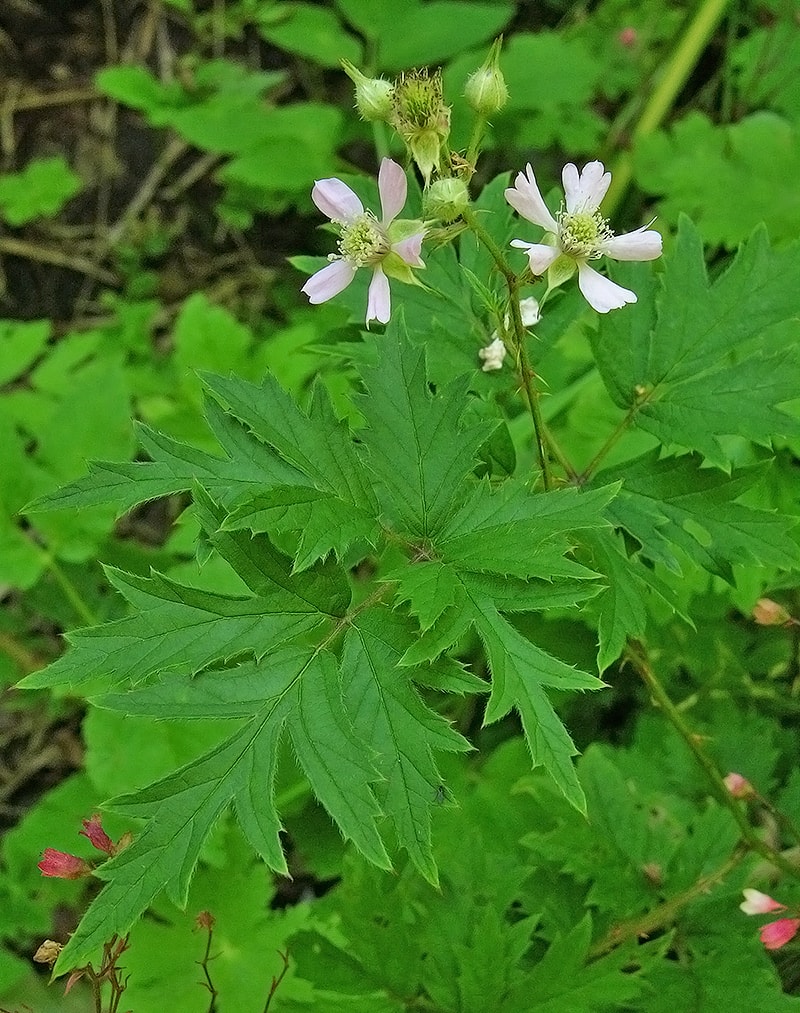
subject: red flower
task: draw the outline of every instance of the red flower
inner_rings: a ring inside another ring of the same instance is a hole
[[[45,848],[42,860],[38,863],[38,867],[43,875],[47,877],[70,879],[78,879],[91,875],[92,871],[91,865],[80,857],[50,848]]]
[[[800,918],[783,918],[763,926],[760,932],[760,939],[767,950],[774,950],[781,948],[795,936],[800,928]]]
[[[115,848],[114,844],[102,827],[100,814],[93,814],[90,818],[82,821],[83,829],[79,833],[87,838],[96,849],[104,852],[109,855],[115,854]]]

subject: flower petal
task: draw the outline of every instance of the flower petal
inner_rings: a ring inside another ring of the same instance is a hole
[[[577,172],[576,167],[570,163],[562,170],[562,181],[565,187],[566,209],[569,214],[581,212],[592,213],[596,211],[607,192],[611,181],[611,174],[604,171],[603,162],[593,161],[586,165],[576,181],[575,176]],[[569,192],[567,188],[569,183]]]
[[[580,290],[590,305],[598,312],[605,313],[611,310],[620,308],[629,303],[634,303],[638,300],[635,293],[618,285],[609,279],[601,275],[584,262],[578,262],[578,282]]]
[[[760,891],[751,888],[747,888],[742,891],[745,899],[739,906],[744,913],[749,915],[765,913],[778,910],[786,910],[786,907],[769,896]]]
[[[311,196],[314,203],[320,211],[333,221],[348,223],[364,212],[363,203],[349,186],[337,178],[326,178],[315,182]]]
[[[302,287],[301,291],[307,295],[311,304],[320,304],[332,298],[346,288],[352,281],[356,271],[355,267],[347,261],[337,260],[318,271],[308,279]]]
[[[528,164],[524,173],[519,172],[515,180],[515,186],[505,190],[505,196],[508,203],[525,219],[544,228],[549,232],[557,234],[559,226],[545,204],[538,187],[532,167]]]
[[[368,303],[366,321],[367,328],[372,319],[376,319],[381,323],[389,323],[391,307],[389,281],[379,264],[374,269],[368,292]]]
[[[402,167],[391,159],[385,157],[381,162],[378,177],[378,185],[382,210],[381,224],[385,227],[396,217],[405,205],[407,194],[407,179]]]
[[[420,255],[421,247],[425,232],[421,232],[393,244],[392,243],[391,250],[400,256],[402,260],[410,266],[419,267],[425,267]]]
[[[614,259],[624,261],[647,261],[655,259],[662,254],[662,238],[660,233],[654,230],[649,230],[648,226],[644,226],[634,231],[613,237],[598,245],[598,249],[604,254]]]
[[[516,248],[525,249],[528,256],[531,273],[537,276],[543,275],[560,254],[559,248],[544,244],[534,244],[525,242],[521,240],[513,240],[510,245]]]
[[[785,918],[764,925],[760,932],[760,939],[766,949],[773,950],[781,948],[795,936],[800,928],[800,918]]]

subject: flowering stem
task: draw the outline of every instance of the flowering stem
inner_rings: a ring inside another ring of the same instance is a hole
[[[662,72],[661,77],[645,105],[631,134],[631,148],[635,147],[636,141],[654,132],[661,124],[681,90],[725,12],[728,0],[704,0],[678,42]],[[621,152],[612,168],[612,183],[604,202],[604,214],[610,217],[620,202],[632,178],[632,159],[631,150]]]
[[[539,393],[533,381],[535,374],[528,359],[525,337],[525,329],[522,322],[519,301],[519,280],[505,259],[500,249],[478,220],[477,216],[470,207],[463,211],[463,218],[471,230],[487,249],[505,280],[508,289],[518,368],[526,395],[533,424],[538,459],[545,490],[549,490],[552,484],[547,453],[544,444],[545,429],[540,406]]]
[[[485,130],[487,123],[486,117],[476,113],[471,136],[467,150],[466,156],[466,160],[470,167],[474,171],[480,150],[480,146]]]
[[[742,840],[750,850],[762,855],[767,861],[791,877],[800,879],[800,870],[785,858],[781,852],[771,847],[760,838],[750,823],[745,812],[728,789],[721,773],[712,759],[707,755],[698,736],[693,733],[672,701],[650,666],[642,646],[629,642],[626,655],[647,687],[658,706],[689,748],[706,777],[715,797],[730,812],[738,826]]]

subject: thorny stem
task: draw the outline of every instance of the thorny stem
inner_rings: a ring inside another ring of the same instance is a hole
[[[681,909],[697,897],[707,893],[714,886],[723,881],[728,874],[743,860],[747,853],[745,849],[739,849],[721,866],[714,872],[700,878],[690,887],[642,916],[615,925],[590,948],[589,959],[601,957],[626,941],[649,937],[653,932],[667,927],[674,923]]]
[[[702,746],[701,740],[689,727],[650,666],[643,647],[639,644],[629,643],[626,655],[650,692],[654,700],[690,750],[705,775],[715,797],[732,815],[739,828],[742,840],[750,850],[759,854],[791,878],[800,879],[800,869],[787,860],[782,853],[762,840],[751,825],[745,812],[728,789],[718,768]]]
[[[725,12],[728,0],[703,0],[662,70],[661,76],[643,109],[631,134],[631,147],[635,146],[636,141],[651,134],[660,126],[676,99]],[[620,153],[612,169],[612,183],[604,202],[604,214],[610,217],[620,202],[632,178],[632,156],[629,150]]]
[[[480,223],[470,207],[463,211],[463,217],[468,226],[487,249],[505,280],[508,289],[518,368],[526,395],[533,424],[538,459],[545,490],[550,490],[552,483],[548,458],[544,443],[545,430],[540,405],[540,396],[533,380],[535,375],[528,357],[525,338],[525,329],[522,322],[519,301],[519,282],[515,273],[508,264],[498,246]]]
[[[474,171],[480,149],[480,145],[488,122],[485,116],[476,114],[471,136],[466,154],[466,160],[470,167]]]
[[[285,952],[277,951],[283,962],[283,967],[280,973],[277,977],[273,976],[269,993],[267,997],[263,1013],[269,1013],[269,1011],[272,999],[285,976],[288,970],[289,964],[289,957],[288,950]]]

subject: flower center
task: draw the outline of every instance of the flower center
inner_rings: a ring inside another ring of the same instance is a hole
[[[372,214],[367,211],[343,227],[338,245],[341,257],[358,267],[376,264],[386,256],[390,249],[390,244],[386,233]]]
[[[570,214],[563,211],[558,215],[560,244],[563,251],[573,257],[584,257],[592,259],[602,256],[597,246],[614,235],[607,222],[597,210],[593,213],[581,212]]]

